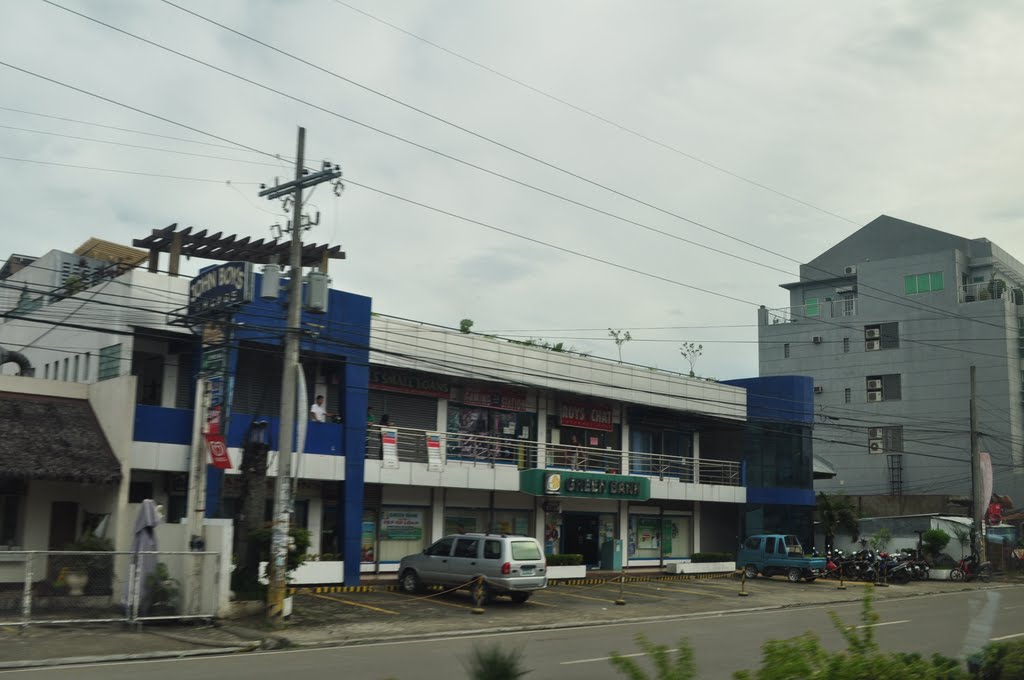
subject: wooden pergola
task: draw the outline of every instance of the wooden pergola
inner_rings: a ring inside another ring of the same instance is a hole
[[[148,268],[151,273],[159,271],[159,253],[169,253],[168,273],[171,277],[179,274],[180,259],[182,255],[218,261],[243,261],[259,264],[278,263],[286,266],[289,262],[290,240],[283,241],[245,238],[240,239],[235,235],[223,236],[221,231],[210,235],[206,229],[194,232],[191,226],[179,231],[177,222],[161,229],[153,229],[151,234],[143,238],[133,240],[132,245],[149,251]],[[345,259],[345,255],[340,246],[305,244],[302,250],[302,266],[315,267],[326,273],[330,259]]]

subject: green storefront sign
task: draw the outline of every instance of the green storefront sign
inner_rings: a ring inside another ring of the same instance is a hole
[[[541,496],[644,501],[650,499],[650,479],[643,477],[556,470],[522,470],[520,474],[520,492]]]

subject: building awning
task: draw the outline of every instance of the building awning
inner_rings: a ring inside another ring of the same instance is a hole
[[[830,462],[824,458],[814,454],[813,459],[813,479],[827,479],[834,478],[837,474],[836,470]]]
[[[88,402],[84,400],[6,392],[0,392],[0,479],[53,480],[102,484],[115,483],[121,479],[121,465],[115,456]]]

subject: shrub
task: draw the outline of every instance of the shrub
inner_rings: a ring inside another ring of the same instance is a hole
[[[742,671],[735,674],[736,680],[787,680],[791,678],[841,680],[873,680],[880,677],[890,680],[967,680],[969,677],[957,660],[935,654],[929,660],[918,654],[894,653],[881,652],[874,638],[874,626],[879,618],[872,608],[870,595],[865,598],[861,618],[863,626],[859,628],[846,626],[834,612],[829,612],[833,625],[846,641],[848,650],[834,653],[823,648],[818,637],[811,633],[786,640],[773,640],[764,644],[761,668],[757,672]]]
[[[624,656],[616,652],[611,652],[610,659],[613,666],[622,674],[633,680],[691,680],[697,676],[693,650],[685,639],[679,642],[676,659],[671,659],[667,646],[652,643],[642,634],[637,634],[635,638],[637,644],[651,660],[657,672],[656,676],[648,676],[634,658]]]
[[[734,562],[736,557],[734,553],[720,552],[700,552],[692,554],[691,558],[692,563],[728,562]]]
[[[546,557],[548,567],[549,566],[575,566],[583,564],[583,558],[582,554],[551,554]]]
[[[951,536],[946,532],[940,529],[932,529],[923,533],[921,538],[924,551],[933,561],[937,560],[939,556],[951,540]]]
[[[491,646],[475,647],[471,653],[465,665],[471,680],[516,680],[526,675],[530,671],[523,667],[523,649],[504,650],[498,645]]]
[[[1024,640],[1009,642],[1001,642],[990,644],[976,656],[969,659],[969,665],[978,665],[978,671],[976,677],[980,680],[1009,680],[1024,677]]]

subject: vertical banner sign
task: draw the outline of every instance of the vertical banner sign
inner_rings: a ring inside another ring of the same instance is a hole
[[[993,491],[993,470],[991,458],[989,452],[979,452],[979,463],[981,474],[981,498],[979,501],[982,512],[988,507]]]
[[[226,443],[223,436],[211,433],[205,435],[205,438],[212,465],[219,469],[231,469],[232,465],[228,453]]]
[[[441,445],[441,434],[434,432],[428,432],[426,435],[426,441],[428,460],[427,467],[428,471],[437,472],[443,471],[444,467],[444,458]]]
[[[397,469],[399,465],[397,440],[398,434],[396,428],[381,428],[380,432],[382,448],[382,468],[393,468]]]

